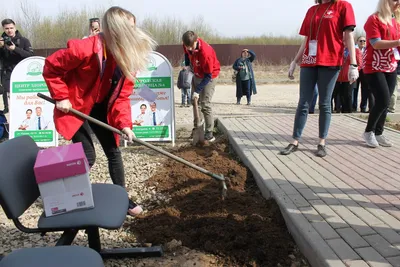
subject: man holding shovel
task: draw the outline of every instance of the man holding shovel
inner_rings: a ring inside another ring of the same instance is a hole
[[[200,121],[205,121],[205,130],[204,139],[212,143],[215,139],[213,135],[214,122],[212,113],[211,100],[215,90],[215,86],[220,70],[220,63],[213,48],[207,43],[197,36],[197,34],[192,31],[188,31],[183,34],[182,39],[185,56],[185,65],[191,67],[194,73],[192,93],[192,103],[199,103],[198,109],[200,117]],[[202,124],[195,119],[195,128]],[[192,106],[195,108],[196,105]]]

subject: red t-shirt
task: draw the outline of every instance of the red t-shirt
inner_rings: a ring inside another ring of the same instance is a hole
[[[354,12],[352,6],[349,2],[343,0],[339,0],[335,3],[327,3],[314,5],[307,12],[299,33],[307,38],[307,41],[300,65],[303,67],[322,66],[342,66],[344,48],[343,39],[343,32],[346,26],[356,26]],[[310,40],[317,40],[317,51],[316,56],[309,55],[309,46]]]
[[[337,82],[349,82],[348,73],[350,66],[350,58],[348,54],[349,53],[344,53],[344,59],[343,64],[338,77],[337,80]],[[356,47],[355,49],[356,57],[356,62],[359,67],[358,68],[359,71],[361,69],[362,57],[362,53],[360,49]]]
[[[204,78],[204,74],[210,73],[213,79],[219,76],[220,70],[220,63],[216,55],[215,51],[209,44],[202,40],[203,39],[198,38],[198,49],[191,52],[187,51],[186,47],[183,46],[185,54],[188,54],[190,62],[193,67],[194,75],[200,78]]]
[[[380,38],[383,40],[396,40],[400,39],[399,31],[400,29],[400,25],[394,18],[391,25],[387,25],[381,22],[376,14],[372,14],[367,20],[364,26],[364,29],[366,33],[366,49],[363,60],[364,62],[364,73],[385,72],[392,72],[396,71],[397,66],[397,62],[394,55],[394,48],[387,49],[383,49],[375,50],[372,46],[369,41],[371,39]],[[400,51],[398,47],[398,51]]]

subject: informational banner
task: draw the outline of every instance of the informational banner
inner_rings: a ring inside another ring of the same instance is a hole
[[[137,138],[146,141],[171,141],[174,145],[175,139],[175,122],[174,99],[174,91],[173,70],[171,65],[167,59],[161,54],[157,52],[152,52],[149,57],[149,64],[147,70],[137,73],[137,77],[133,94],[131,96],[131,108],[133,124],[133,130]]]
[[[10,88],[10,120],[9,131],[9,139],[23,135],[28,135],[41,147],[47,147],[58,146],[58,135],[53,120],[54,105],[38,97],[37,93],[41,93],[50,96],[47,86],[42,75],[45,59],[44,57],[34,56],[22,60],[14,69],[11,75]]]

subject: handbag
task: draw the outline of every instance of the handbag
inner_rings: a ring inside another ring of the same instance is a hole
[[[234,82],[235,84],[237,76],[238,72],[239,71],[235,70],[234,71],[232,75],[232,82]]]

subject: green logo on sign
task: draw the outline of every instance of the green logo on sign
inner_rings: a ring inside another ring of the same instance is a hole
[[[133,127],[133,131],[135,134],[136,138],[168,138],[169,136],[169,126],[142,126],[138,127]]]
[[[42,71],[43,67],[41,63],[37,61],[34,61],[30,63],[27,68],[27,75],[32,76],[37,76],[42,74]]]
[[[53,130],[28,130],[26,131],[15,131],[15,137],[23,136],[24,135],[28,135],[36,142],[53,142],[54,135],[53,134]]]
[[[147,69],[150,71],[158,70],[157,69],[156,65],[156,61],[153,57],[149,56],[148,59],[148,65]]]
[[[143,84],[147,85],[150,89],[154,89],[167,88],[167,89],[171,88],[171,77],[152,77],[150,78],[138,78],[134,86],[135,89],[139,89],[139,88],[143,87]]]

